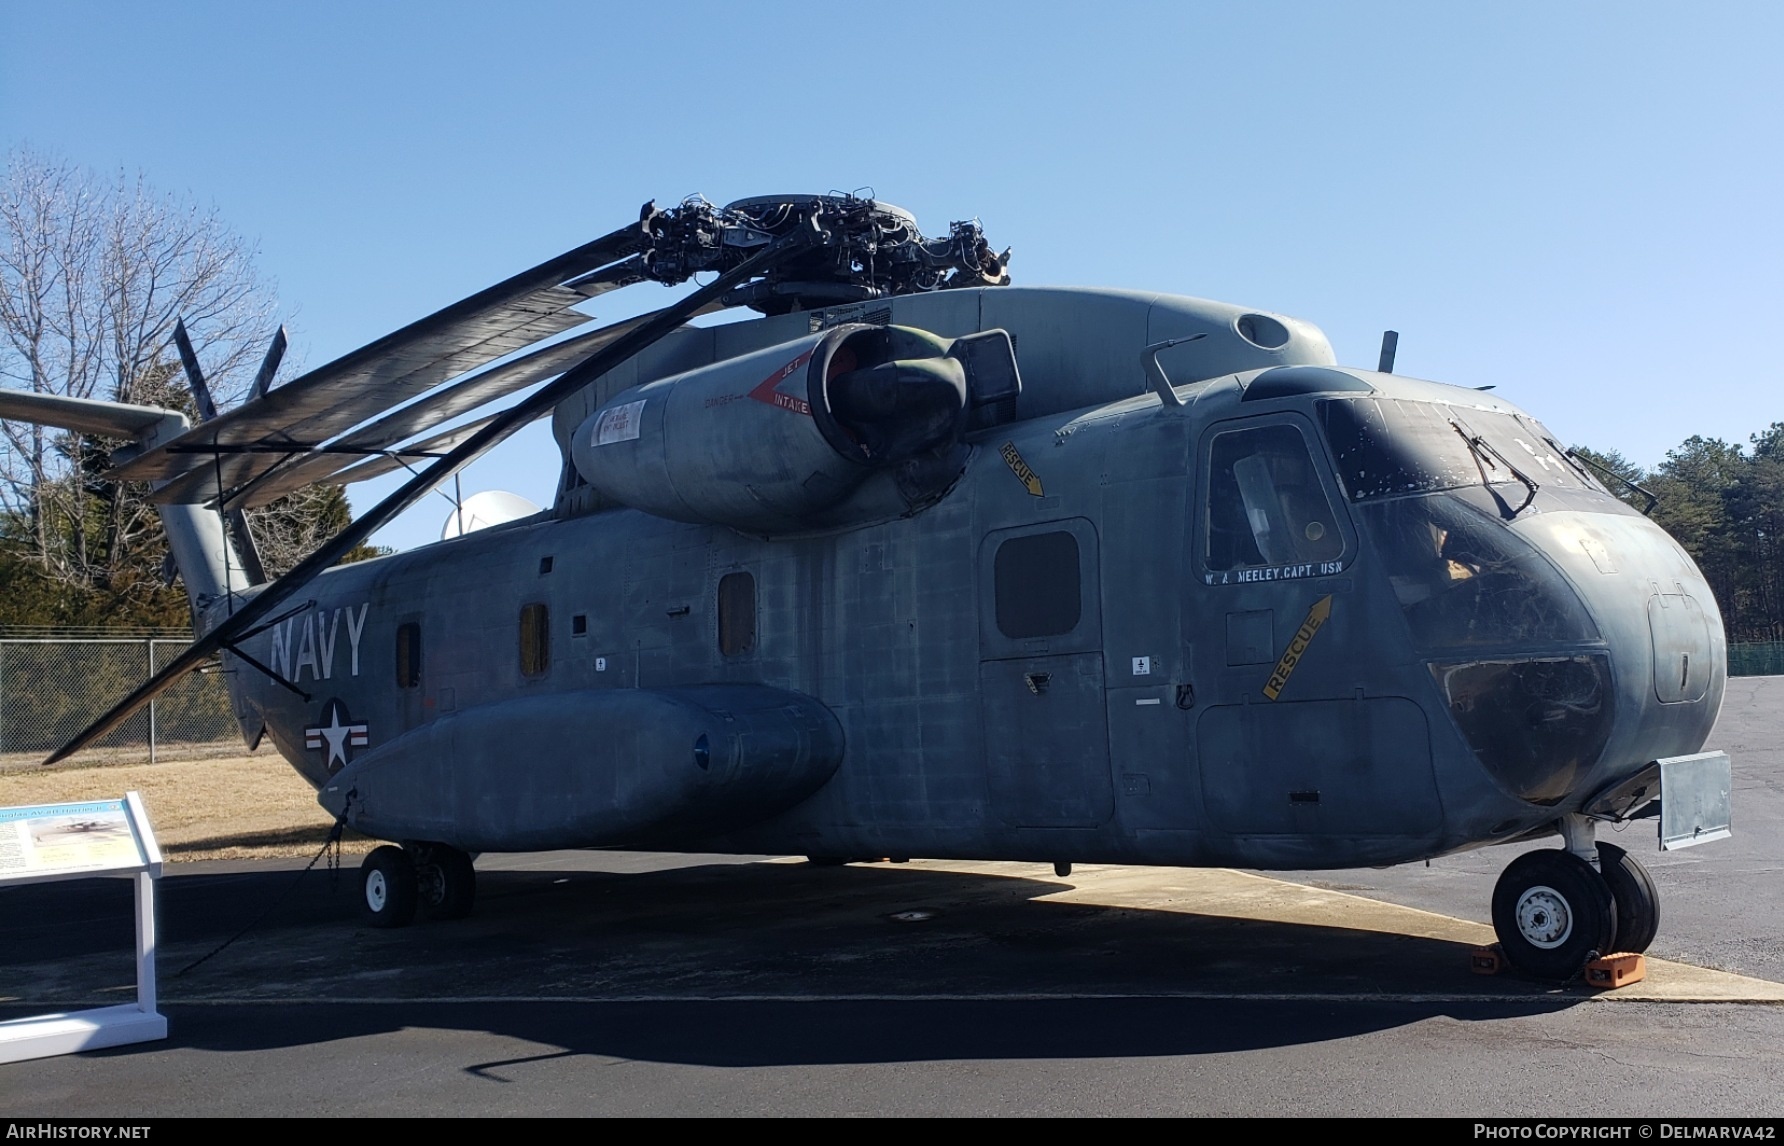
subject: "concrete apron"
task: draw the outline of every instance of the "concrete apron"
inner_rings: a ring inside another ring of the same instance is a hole
[[[1432,1003],[1503,1002],[1560,1007],[1587,1001],[1784,1004],[1784,984],[1652,958],[1645,981],[1613,991],[1470,973],[1470,952],[1494,939],[1491,927],[1420,910],[1232,870],[1082,866],[1061,880],[1042,864],[923,861],[819,867],[794,859],[623,856],[584,852],[486,858],[480,866],[478,908],[469,919],[377,931],[356,920],[357,873],[345,872],[332,894],[322,873],[238,942],[181,978],[172,972],[213,948],[285,888],[293,873],[222,864],[168,880],[161,997],[167,1005],[254,1002],[380,1003],[506,1001],[1179,998]],[[25,1006],[116,1001],[127,966],[51,920],[60,903],[18,904],[46,928],[0,947],[0,1019]]]
[[[1160,911],[1196,913],[1322,928],[1332,927],[1431,940],[1471,949],[1496,942],[1493,927],[1413,908],[1227,869],[1173,870],[1110,867],[1075,869],[1071,881],[1075,887],[1044,899]],[[1615,990],[1589,992],[1594,1000],[1633,1001],[1784,1003],[1784,985],[1733,973],[1648,957],[1644,980]],[[1487,980],[1518,994],[1542,989],[1536,984],[1521,984],[1509,972]],[[1448,970],[1466,972],[1465,964]]]

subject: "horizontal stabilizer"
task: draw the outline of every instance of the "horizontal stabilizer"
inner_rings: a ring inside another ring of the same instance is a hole
[[[184,414],[155,407],[0,389],[0,418],[54,426],[84,434],[133,441],[162,426],[168,418],[178,419],[177,425],[183,428],[186,421]]]

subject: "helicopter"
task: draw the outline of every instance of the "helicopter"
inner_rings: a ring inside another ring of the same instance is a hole
[[[362,915],[380,927],[469,913],[481,853],[590,848],[804,855],[816,862],[908,857],[1296,870],[1403,864],[1484,846],[1560,837],[1511,861],[1493,892],[1492,919],[1507,961],[1522,973],[1561,980],[1598,955],[1645,950],[1659,927],[1658,891],[1643,864],[1594,830],[1652,816],[1665,848],[1729,834],[1729,758],[1701,751],[1724,694],[1726,643],[1714,596],[1688,554],[1525,411],[1488,392],[1395,375],[1391,337],[1374,369],[1342,367],[1317,326],[1282,314],[1154,291],[1016,286],[976,220],[929,239],[909,212],[872,198],[830,194],[644,206],[639,219],[275,388],[279,338],[247,402],[218,413],[183,330],[175,334],[201,414],[5,391],[0,414],[124,440],[112,478],[150,482],[195,619],[193,645],[45,762],[89,745],[190,670],[220,664],[246,744],[270,740],[339,822],[384,841],[361,866]],[[552,505],[405,552],[339,566],[344,555],[509,434],[548,417],[562,459]],[[243,511],[315,483],[347,484],[407,468],[405,484],[280,578],[262,570]],[[673,305],[602,326],[578,307],[621,287],[712,277]],[[752,318],[700,326],[699,317],[742,307]],[[442,426],[534,387],[493,414]]]

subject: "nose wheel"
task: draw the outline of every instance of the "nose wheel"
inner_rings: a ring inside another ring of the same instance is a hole
[[[1647,869],[1621,848],[1605,842],[1598,842],[1597,849],[1600,861],[1600,874],[1610,889],[1615,903],[1616,931],[1612,949],[1616,952],[1640,953],[1646,951],[1656,936],[1659,925],[1658,891]]]
[[[1505,956],[1514,969],[1536,978],[1563,980],[1576,975],[1590,958],[1612,952],[1617,933],[1617,904],[1610,883],[1586,861],[1566,850],[1540,850],[1523,854],[1509,864],[1496,885],[1492,905],[1493,923]]]

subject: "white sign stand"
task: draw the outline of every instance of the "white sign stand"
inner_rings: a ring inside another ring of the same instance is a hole
[[[100,874],[133,874],[135,882],[137,990],[136,1003],[0,1022],[0,1064],[167,1038],[167,1019],[157,1012],[155,953],[156,943],[155,891],[163,860],[137,791],[117,800],[0,809],[0,886],[84,878]]]

